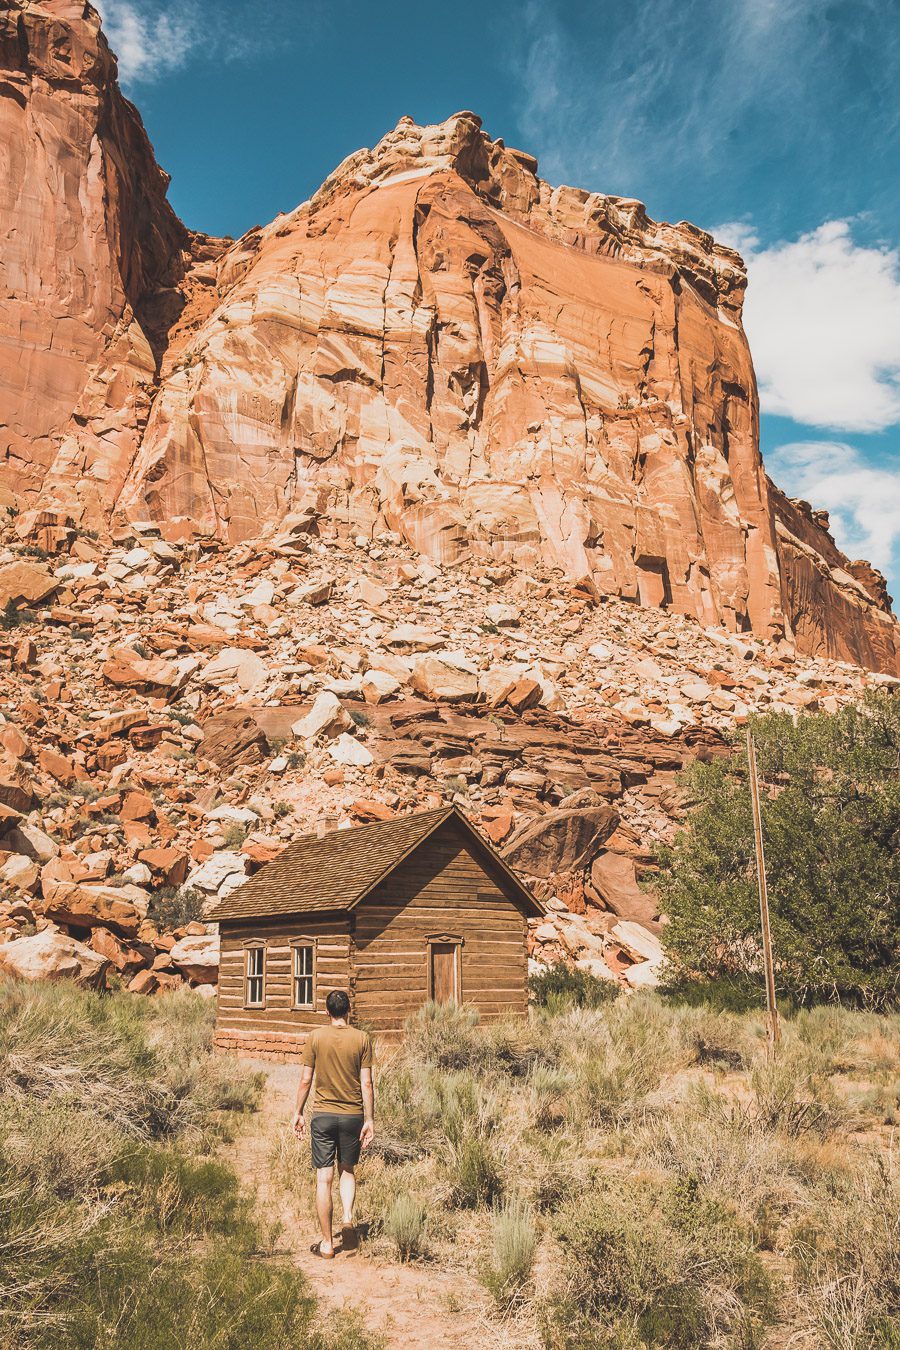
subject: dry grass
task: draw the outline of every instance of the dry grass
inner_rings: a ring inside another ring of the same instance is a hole
[[[0,1347],[18,1350],[114,1350],[230,1350],[251,1342],[262,1350],[360,1350],[371,1344],[354,1321],[339,1329],[322,1320],[301,1276],[270,1259],[251,1195],[243,1194],[232,1171],[209,1156],[239,1114],[254,1106],[260,1085],[232,1060],[211,1054],[214,1009],[188,992],[146,1002],[126,995],[96,996],[68,986],[1,981],[0,986]]]
[[[776,1347],[870,1350],[900,1346],[900,1204],[890,1111],[897,1110],[900,1018],[823,1007],[785,1020],[780,1058],[768,1064],[762,1017],[722,1012],[639,994],[598,1008],[533,1011],[530,1020],[481,1026],[473,1012],[429,1008],[411,1021],[406,1041],[383,1054],[378,1087],[379,1152],[363,1164],[361,1215],[371,1222],[371,1250],[385,1259],[398,1259],[398,1232],[416,1228],[416,1242],[403,1241],[404,1258],[455,1266],[480,1279],[492,1292],[500,1334],[514,1344],[542,1344],[550,1350],[598,1347]],[[308,1187],[305,1158],[286,1150],[277,1167],[291,1186]]]

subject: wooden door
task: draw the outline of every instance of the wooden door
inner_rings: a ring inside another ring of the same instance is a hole
[[[456,1002],[458,995],[458,943],[435,942],[430,945],[431,969],[430,974],[431,996],[433,1001],[439,1003]]]

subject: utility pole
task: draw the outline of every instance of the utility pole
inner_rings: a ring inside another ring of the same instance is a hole
[[[746,737],[753,815],[756,861],[766,983],[768,1045],[770,1058],[774,1058],[776,1047],[780,1040],[780,1029],[776,1002],[773,958],[760,804],[754,740],[748,724]]]

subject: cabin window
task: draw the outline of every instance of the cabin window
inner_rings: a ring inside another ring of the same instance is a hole
[[[428,996],[431,1001],[438,1003],[461,1003],[461,980],[460,959],[463,939],[457,935],[441,934],[427,939],[428,961]]]
[[[245,952],[245,1006],[250,1007],[264,1007],[265,979],[265,948],[260,945],[247,948]]]
[[[292,944],[293,1002],[293,1008],[313,1008],[315,1004],[315,944],[311,941],[296,941]]]

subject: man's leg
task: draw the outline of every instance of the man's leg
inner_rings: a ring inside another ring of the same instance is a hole
[[[356,1190],[355,1171],[354,1167],[339,1160],[339,1187],[343,1210],[342,1226],[349,1226],[353,1224],[353,1218]]]
[[[317,1181],[316,1190],[316,1207],[322,1235],[321,1250],[326,1253],[333,1249],[332,1226],[333,1210],[332,1189],[334,1166],[316,1168]]]

